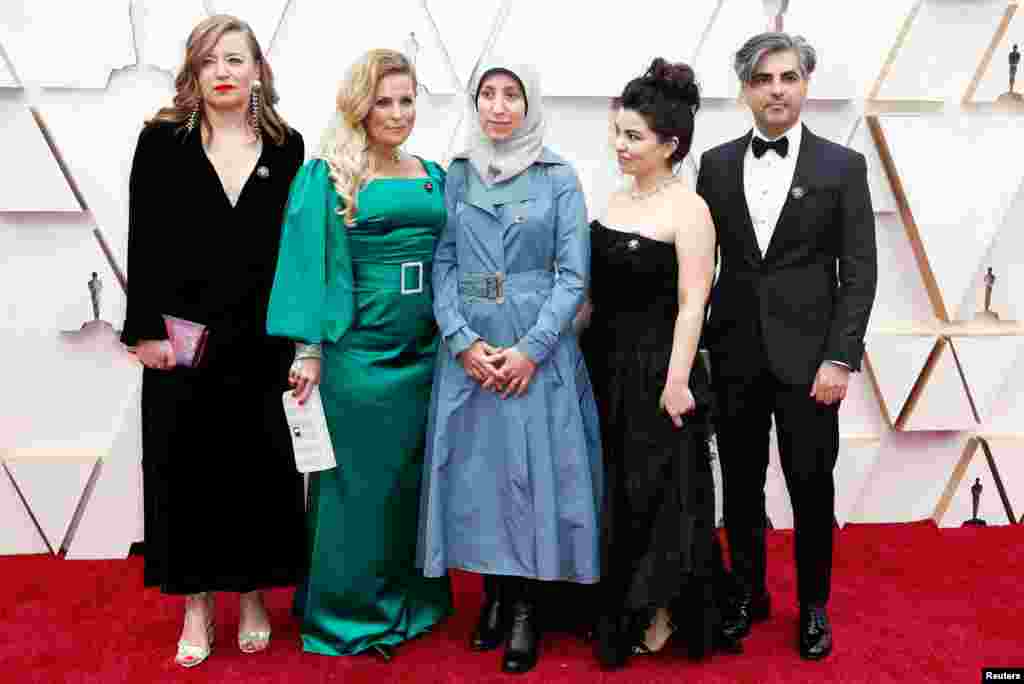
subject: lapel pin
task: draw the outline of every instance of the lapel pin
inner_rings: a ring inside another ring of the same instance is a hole
[[[805,188],[801,186],[796,186],[792,188],[791,193],[792,198],[798,200],[805,196],[806,192]]]
[[[423,186],[427,193],[432,193],[434,188],[433,183],[430,181],[426,181]]]
[[[630,250],[635,250],[638,248],[639,242],[637,239],[630,239],[627,244],[627,248]]]
[[[257,176],[262,179],[268,178],[270,174],[268,167],[264,165],[259,165],[256,170]]]
[[[521,215],[517,215],[514,219],[514,223],[519,224],[524,223],[525,221],[525,217]]]

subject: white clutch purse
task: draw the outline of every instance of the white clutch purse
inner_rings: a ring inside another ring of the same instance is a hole
[[[320,393],[319,386],[315,386],[304,406],[300,405],[289,389],[282,396],[285,414],[292,441],[297,470],[302,473],[317,472],[336,467],[336,459],[327,424]]]

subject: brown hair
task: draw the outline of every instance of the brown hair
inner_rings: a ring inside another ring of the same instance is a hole
[[[249,24],[232,15],[213,15],[199,23],[193,30],[187,40],[183,64],[175,79],[175,95],[171,106],[161,108],[146,124],[151,126],[162,122],[177,123],[183,129],[190,114],[198,108],[200,120],[204,126],[210,126],[203,116],[202,101],[198,78],[204,60],[223,35],[230,32],[240,32],[245,36],[258,70],[261,86],[259,90],[260,104],[259,125],[263,135],[278,145],[284,144],[290,128],[273,106],[279,101],[274,84],[273,73]]]

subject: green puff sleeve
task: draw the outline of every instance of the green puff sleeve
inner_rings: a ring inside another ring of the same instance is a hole
[[[330,179],[326,161],[314,158],[300,168],[292,183],[282,228],[278,260],[268,308],[267,334],[314,343],[337,342],[351,326],[355,313],[352,264],[346,232],[342,218],[338,213],[339,198]]]

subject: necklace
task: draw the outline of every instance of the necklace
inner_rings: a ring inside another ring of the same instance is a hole
[[[644,191],[634,189],[630,191],[630,197],[634,200],[641,200],[646,199],[658,194],[667,188],[681,181],[680,177],[676,175],[670,175],[657,182],[654,187]]]

